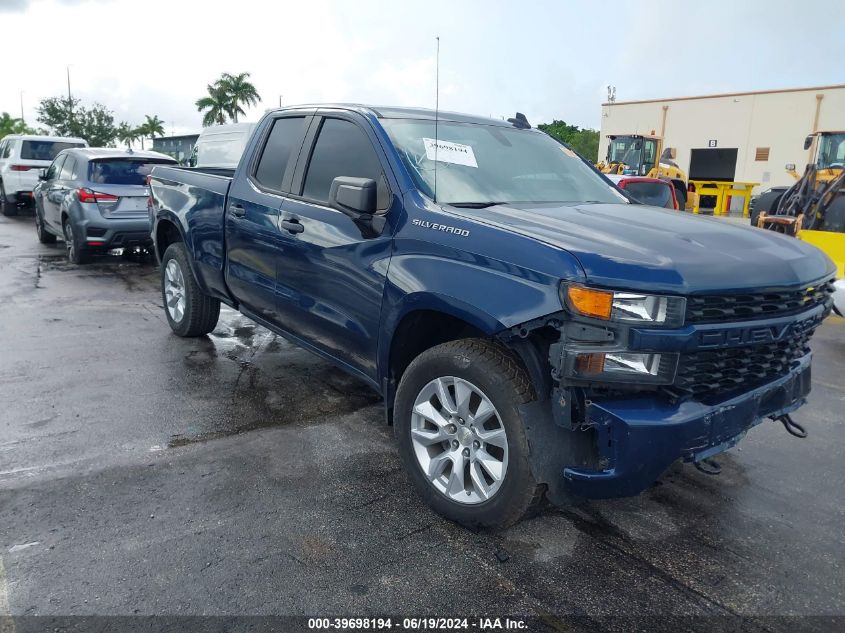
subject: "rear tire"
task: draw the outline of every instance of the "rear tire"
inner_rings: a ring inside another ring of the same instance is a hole
[[[16,204],[11,203],[7,200],[6,193],[4,186],[0,182],[0,211],[4,216],[8,217],[12,217],[17,215],[17,208]]]
[[[69,262],[78,265],[87,264],[90,260],[90,255],[85,248],[73,228],[72,220],[67,216],[63,223],[63,231],[65,239],[65,245]]]
[[[196,337],[211,333],[219,320],[220,301],[202,293],[193,275],[185,247],[182,242],[176,242],[167,247],[161,262],[161,276],[162,296],[166,315],[171,328],[176,335],[182,337]]]
[[[425,351],[412,362],[403,375],[397,393],[394,410],[394,429],[403,466],[420,495],[439,514],[465,526],[485,528],[503,528],[515,523],[542,500],[544,489],[534,480],[529,463],[529,445],[518,406],[536,399],[528,374],[506,348],[484,339],[463,339],[442,344]]]

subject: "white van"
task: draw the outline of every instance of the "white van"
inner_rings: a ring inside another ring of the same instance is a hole
[[[247,143],[256,125],[255,123],[238,123],[212,126],[203,129],[196,143],[190,161],[190,165],[198,167],[223,168],[236,168]]]
[[[33,189],[37,184],[40,171],[49,167],[56,155],[64,149],[89,146],[84,139],[77,138],[29,135],[7,135],[0,142],[0,212],[7,216],[15,215],[19,206],[31,204],[33,200]]]

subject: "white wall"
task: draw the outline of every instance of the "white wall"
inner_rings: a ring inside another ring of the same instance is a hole
[[[649,133],[653,130],[660,135],[663,106],[668,105],[665,133],[665,145],[679,150],[676,161],[685,171],[689,171],[691,149],[708,148],[708,141],[715,138],[718,148],[738,148],[735,180],[761,183],[756,192],[774,185],[788,185],[795,181],[783,170],[786,163],[795,163],[800,173],[808,160],[808,152],[803,150],[804,137],[811,132],[816,109],[816,94],[822,94],[818,130],[845,130],[845,85],[832,88],[722,96],[643,102],[620,102],[602,105],[602,124],[599,158],[606,156],[607,134]],[[769,161],[754,161],[757,147],[770,147]]]

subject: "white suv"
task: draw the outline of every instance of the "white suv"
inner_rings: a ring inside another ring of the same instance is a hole
[[[22,204],[31,204],[33,200],[32,193],[37,183],[40,170],[49,167],[56,155],[64,149],[75,147],[87,147],[87,143],[84,139],[30,135],[9,135],[0,140],[0,212],[7,216],[16,215],[18,207]]]

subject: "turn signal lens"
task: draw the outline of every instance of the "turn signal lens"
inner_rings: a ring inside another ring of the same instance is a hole
[[[576,356],[575,369],[577,374],[582,375],[600,374],[604,372],[605,357],[605,353],[583,353]]]
[[[602,319],[610,319],[613,303],[614,294],[610,292],[569,285],[567,288],[567,293],[570,306],[582,315],[594,317]]]

